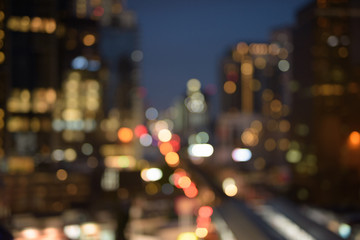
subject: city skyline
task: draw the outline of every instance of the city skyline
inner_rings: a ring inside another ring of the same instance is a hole
[[[127,2],[129,9],[135,12],[138,18],[140,34],[140,47],[144,55],[141,65],[141,73],[140,84],[147,89],[146,106],[152,106],[164,110],[172,104],[176,97],[185,93],[185,83],[192,78],[200,79],[204,87],[210,84],[218,86],[220,75],[220,59],[239,41],[263,42],[269,41],[271,31],[285,26],[294,25],[297,11],[310,2],[309,0],[293,1],[274,1],[270,2],[261,0],[249,2],[229,1],[225,3],[216,1],[171,1],[158,0],[149,2],[140,0]]]

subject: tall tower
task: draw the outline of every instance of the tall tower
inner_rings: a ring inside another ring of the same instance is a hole
[[[359,151],[360,146],[357,140],[360,128],[359,121],[359,71],[360,67],[359,48],[359,34],[357,28],[360,22],[358,17],[359,5],[358,1],[346,0],[337,1],[333,0],[319,0],[310,4],[299,12],[296,27],[294,31],[294,75],[299,89],[294,93],[293,130],[294,143],[293,148],[295,180],[297,187],[296,198],[327,206],[358,206],[359,197],[357,188],[353,190],[351,186],[357,186],[359,182],[357,175],[360,168],[358,163]],[[313,184],[315,180],[319,184]]]
[[[291,125],[287,119],[290,101],[288,94],[288,87],[291,76],[291,61],[290,35],[287,30],[279,30],[274,32],[270,43],[249,43],[241,42],[231,51],[231,55],[226,57],[223,65],[221,82],[222,94],[222,113],[219,118],[218,128],[219,138],[219,146],[217,159],[221,159],[226,162],[231,161],[231,153],[234,148],[248,148],[252,153],[252,158],[247,162],[242,163],[242,168],[251,171],[269,170],[277,176],[273,186],[283,186],[288,179],[288,173],[284,159],[285,154],[289,147],[289,142],[287,135]]]

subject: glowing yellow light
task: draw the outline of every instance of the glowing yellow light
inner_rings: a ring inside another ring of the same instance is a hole
[[[208,230],[205,228],[197,228],[195,232],[196,236],[200,238],[205,238],[208,234]]]
[[[349,136],[349,142],[351,145],[351,146],[355,147],[360,145],[360,136],[359,132],[355,131],[353,131]]]
[[[105,166],[109,168],[116,168],[120,169],[127,168],[131,168],[135,167],[136,163],[136,159],[132,156],[128,155],[123,155],[119,156],[109,156],[105,157]]]
[[[34,17],[31,22],[31,31],[36,32],[43,30],[41,29],[42,27],[42,19],[38,17]]]
[[[0,52],[0,64],[4,62],[5,60],[5,54],[2,52]]]
[[[196,233],[188,232],[183,232],[185,233],[181,233],[177,238],[177,240],[196,240],[198,239],[196,235],[194,234]]]
[[[250,63],[245,62],[245,64],[244,62],[241,66],[241,70],[242,74],[247,75],[252,75],[253,71],[253,65]]]
[[[133,132],[130,128],[122,127],[124,128],[120,128],[118,132],[118,137],[121,142],[128,143],[132,141],[133,139]]]
[[[291,163],[298,163],[301,159],[302,158],[302,154],[299,150],[295,149],[292,149],[287,152],[286,157],[287,161]]]
[[[56,173],[56,177],[61,181],[65,181],[67,179],[68,175],[67,171],[66,171],[63,169],[59,169]]]
[[[89,236],[91,235],[95,235],[99,233],[100,229],[99,230],[99,225],[95,223],[83,223],[85,224],[81,225],[81,228],[84,233]]]
[[[0,11],[0,21],[3,21],[5,16],[4,12],[2,11]]]
[[[45,32],[49,34],[53,33],[56,29],[56,23],[54,19],[47,19],[43,22],[45,22]]]
[[[187,87],[189,91],[194,92],[199,91],[201,87],[201,84],[199,80],[197,79],[190,79],[187,83]]]
[[[77,155],[76,151],[73,149],[71,148],[69,148],[64,151],[64,156],[65,160],[69,161],[70,162],[74,161],[76,159]]]
[[[229,185],[224,188],[224,192],[227,196],[231,197],[236,195],[238,191],[238,189],[236,185]]]
[[[30,18],[27,16],[25,16],[21,18],[20,23],[20,31],[26,32],[29,31],[30,23]]]
[[[179,155],[175,152],[168,152],[170,153],[166,154],[165,159],[168,165],[171,166],[177,166],[179,163]]]
[[[163,129],[159,131],[158,136],[159,140],[163,142],[167,142],[171,140],[172,136],[172,132],[171,134],[170,130],[166,129]]]
[[[235,92],[237,88],[235,83],[231,81],[226,81],[224,84],[223,89],[224,87],[224,91],[228,94],[232,94],[235,93]]]
[[[226,195],[231,197],[236,195],[238,191],[238,189],[235,184],[235,180],[232,178],[227,178],[223,180],[222,185],[223,190]]]
[[[184,176],[180,177],[178,181],[178,186],[179,184],[180,188],[188,188],[191,184],[191,179],[187,176]]]
[[[95,43],[96,39],[94,35],[92,34],[88,34],[84,36],[83,40],[83,44],[86,46],[91,46]]]
[[[245,145],[250,146],[255,146],[257,145],[259,140],[257,135],[254,131],[253,129],[247,129],[242,133],[241,138],[242,141]]]

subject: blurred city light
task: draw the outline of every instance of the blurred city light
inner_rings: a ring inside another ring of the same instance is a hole
[[[203,206],[199,208],[198,213],[199,216],[202,217],[206,218],[207,217],[211,217],[212,213],[213,215],[213,211],[212,207],[208,206]]]
[[[349,139],[349,143],[351,147],[359,147],[360,145],[360,136],[359,132],[355,131],[354,131],[350,133],[349,137],[348,141]]]
[[[177,238],[177,240],[196,240],[198,239],[196,235],[194,234],[196,233],[188,232],[183,232],[185,233],[181,233]]]
[[[250,150],[245,148],[237,148],[232,151],[232,157],[234,161],[239,162],[245,162],[250,160],[252,156],[252,154]]]
[[[33,228],[27,228],[22,231],[22,236],[26,239],[32,240],[33,239],[38,239],[40,237],[40,233],[39,229]]]
[[[199,80],[197,79],[190,79],[187,83],[187,89],[192,92],[196,92],[200,90],[201,86],[201,84]]]
[[[175,152],[170,152],[165,155],[165,160],[168,165],[172,167],[174,167],[178,165],[179,163],[179,155]]]
[[[351,234],[351,226],[345,223],[341,223],[343,224],[340,224],[338,231],[339,234],[342,238],[347,239]]]
[[[151,146],[151,145],[153,141],[152,136],[146,133],[144,134],[142,134],[139,140],[141,145],[146,147]]]
[[[141,177],[144,181],[148,182],[153,181],[157,181],[161,179],[163,175],[162,170],[158,168],[148,168],[141,170]]]
[[[190,156],[199,157],[209,157],[213,154],[214,150],[213,146],[209,144],[191,144],[188,148],[188,153]]]
[[[149,133],[148,132],[146,126],[142,125],[137,125],[134,130],[135,136],[139,138],[145,134]]]
[[[159,131],[158,134],[158,139],[163,142],[166,142],[170,141],[172,137],[172,132],[171,134],[170,130],[167,129],[163,129]]]
[[[205,238],[208,234],[208,232],[207,228],[197,228],[195,231],[195,233],[197,237],[203,239],[201,238]]]
[[[156,109],[152,107],[148,108],[145,112],[145,115],[148,120],[153,120],[157,119],[158,115],[158,113],[157,109]]]
[[[104,162],[105,166],[109,168],[120,169],[132,168],[135,167],[136,163],[136,158],[135,160],[134,156],[128,155],[122,155],[118,156],[106,156],[104,160]]]
[[[118,130],[118,137],[121,142],[128,143],[132,141],[133,137],[133,132],[130,128],[124,127],[123,127]]]
[[[231,197],[236,195],[238,191],[238,189],[233,178],[227,178],[223,180],[222,185],[223,190],[226,195]]]

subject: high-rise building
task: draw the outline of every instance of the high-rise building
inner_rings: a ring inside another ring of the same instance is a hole
[[[359,206],[358,174],[360,167],[358,163],[360,142],[359,133],[360,128],[359,121],[359,87],[360,59],[358,54],[360,49],[358,28],[360,23],[359,18],[360,5],[358,1],[346,0],[319,0],[308,5],[298,13],[297,22],[294,32],[294,77],[296,81],[296,87],[293,100],[292,123],[293,139],[289,155],[294,165],[294,196],[301,200],[306,200],[316,204],[331,207],[340,207]]]
[[[119,143],[118,130],[122,127],[134,128],[136,123],[141,123],[141,101],[137,93],[138,65],[143,54],[137,47],[137,33],[134,15],[124,10],[120,1],[90,1],[86,0],[66,1],[15,1],[0,2],[0,75],[6,78],[0,84],[0,91],[6,94],[0,94],[0,171],[5,173],[0,182],[0,188],[6,192],[0,200],[0,212],[2,212],[2,202],[6,202],[14,213],[32,212],[39,213],[57,213],[73,207],[86,207],[100,200],[101,182],[101,175],[110,176],[110,184],[116,186],[115,193],[119,186],[118,172],[127,166],[112,166],[116,156],[127,155],[132,167],[135,159],[140,159],[141,153],[134,141],[127,143]],[[104,168],[113,168],[111,173],[103,173]],[[112,151],[121,149],[121,153]]]
[[[225,163],[233,160],[231,154],[235,148],[248,148],[253,153],[250,161],[241,163],[243,168],[250,171],[269,170],[276,176],[273,185],[283,186],[288,180],[288,173],[284,156],[289,147],[289,142],[287,135],[291,125],[287,119],[290,109],[291,99],[288,93],[291,77],[291,35],[288,30],[282,29],[273,33],[271,43],[250,43],[240,42],[223,61],[221,85],[221,113],[218,123],[219,145],[216,159],[220,159]]]

